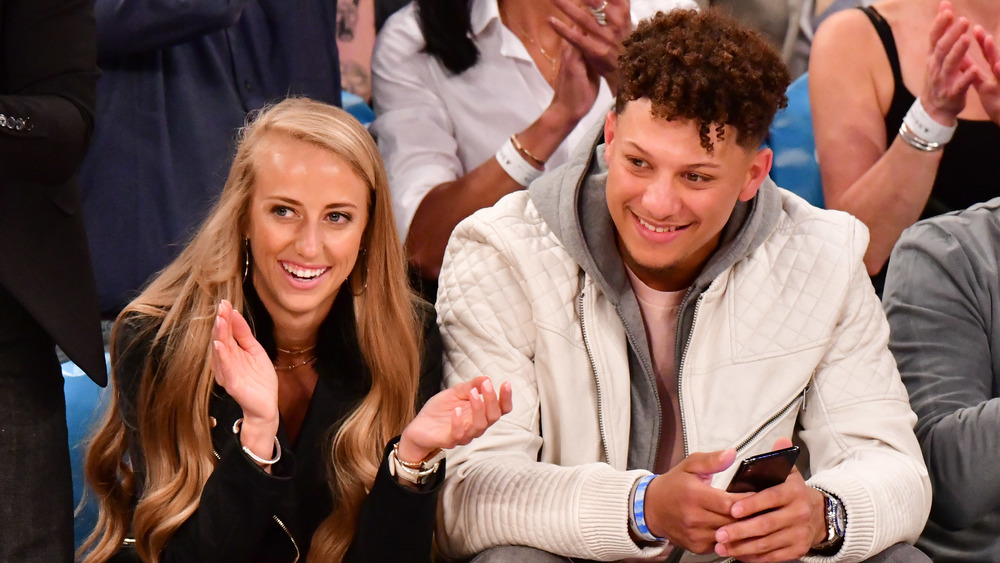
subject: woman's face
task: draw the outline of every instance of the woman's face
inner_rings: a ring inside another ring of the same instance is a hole
[[[256,179],[251,198],[248,234],[252,255],[254,286],[277,326],[318,326],[327,315],[338,292],[355,265],[368,219],[368,187],[344,159],[326,149],[280,134],[270,134],[257,147],[254,163]]]

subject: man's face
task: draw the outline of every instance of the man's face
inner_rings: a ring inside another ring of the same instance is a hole
[[[628,103],[620,115],[609,112],[605,126],[605,157],[609,168],[606,193],[607,203],[618,234],[618,245],[627,265],[647,285],[660,291],[678,291],[690,286],[718,245],[720,234],[738,201],[747,201],[753,197],[770,169],[772,155],[769,149],[758,151],[744,148],[735,143],[736,131],[727,125],[723,142],[713,136],[714,150],[710,155],[701,145],[697,124],[691,121],[670,121],[652,116],[650,101],[642,98]]]

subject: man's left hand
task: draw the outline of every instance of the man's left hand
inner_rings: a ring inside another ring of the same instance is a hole
[[[825,501],[823,493],[806,485],[800,473],[794,468],[784,483],[753,494],[733,504],[730,514],[739,521],[719,528],[715,536],[717,543],[714,551],[720,556],[737,558],[748,563],[757,563],[796,560],[801,558],[815,545],[819,544],[826,538]],[[782,438],[775,443],[774,450],[781,449],[792,445],[788,439]]]

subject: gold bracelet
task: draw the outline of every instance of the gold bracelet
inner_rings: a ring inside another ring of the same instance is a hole
[[[521,145],[515,133],[511,135],[510,139],[516,150],[525,156],[538,168],[543,169],[545,164],[545,161],[537,157]]]

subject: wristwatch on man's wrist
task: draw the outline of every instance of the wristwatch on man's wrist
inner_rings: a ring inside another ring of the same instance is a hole
[[[845,536],[846,528],[846,513],[842,503],[837,497],[817,487],[817,489],[824,495],[825,503],[825,519],[827,530],[827,534],[825,540],[811,548],[820,552],[838,549]]]
[[[391,475],[399,479],[418,485],[422,485],[428,482],[435,475],[439,468],[441,462],[445,457],[445,450],[439,449],[420,462],[414,463],[402,461],[398,457],[398,441],[393,447],[389,454],[389,470]]]

